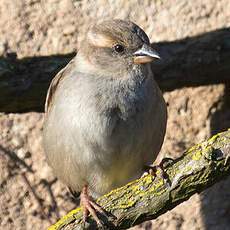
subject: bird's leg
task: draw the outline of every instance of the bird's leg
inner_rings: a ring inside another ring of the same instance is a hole
[[[166,166],[168,166],[169,164],[173,162],[173,159],[169,158],[166,158],[162,159],[162,160],[159,165],[155,165],[145,166],[145,170],[146,169],[148,170],[147,174],[149,174],[155,177],[157,176],[157,170],[161,171],[160,172],[160,176],[164,181],[165,185],[168,187],[170,187],[170,182],[168,178],[168,176],[165,171],[166,170],[164,170]],[[146,175],[146,171],[143,175],[144,176]],[[165,167],[165,163],[166,165]]]
[[[83,209],[83,222],[85,222],[89,214],[91,214],[94,220],[97,222],[98,226],[103,226],[102,223],[98,217],[97,213],[95,212],[97,211],[102,214],[106,216],[106,215],[103,209],[94,201],[92,199],[88,194],[88,187],[89,186],[85,185],[82,190],[80,197],[80,202]]]

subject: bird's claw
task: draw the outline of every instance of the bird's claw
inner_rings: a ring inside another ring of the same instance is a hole
[[[108,217],[104,210],[94,201],[93,202],[92,198],[88,195],[87,186],[85,186],[82,191],[80,198],[81,198],[81,205],[83,209],[83,225],[85,225],[87,218],[89,215],[90,214],[96,222],[98,227],[98,228],[102,229],[104,228],[104,224],[103,223],[99,218],[97,212],[104,216],[108,219]]]
[[[160,176],[163,180],[166,187],[169,188],[170,188],[171,184],[169,180],[168,176],[164,169],[170,165],[173,161],[173,159],[169,158],[164,158],[160,163],[159,165],[151,166],[152,165],[148,166],[147,167],[148,172],[146,172],[141,176],[143,177],[149,174],[151,175],[155,178],[157,176],[157,172],[159,169],[160,173]]]

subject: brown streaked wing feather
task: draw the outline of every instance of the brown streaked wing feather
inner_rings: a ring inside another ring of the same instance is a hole
[[[52,106],[54,96],[57,89],[59,85],[59,84],[64,78],[67,75],[73,70],[74,66],[74,59],[72,59],[67,65],[67,66],[62,69],[52,80],[47,93],[45,105],[45,112],[47,115],[49,111]]]

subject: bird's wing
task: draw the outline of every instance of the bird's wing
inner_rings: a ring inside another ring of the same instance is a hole
[[[45,105],[45,113],[48,114],[51,107],[52,107],[53,101],[54,96],[57,89],[59,85],[59,84],[64,78],[67,75],[73,70],[74,66],[74,59],[72,59],[65,68],[64,68],[59,72],[58,73],[52,80],[47,93]]]

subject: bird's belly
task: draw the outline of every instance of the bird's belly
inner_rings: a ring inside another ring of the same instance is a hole
[[[93,196],[98,196],[124,184],[141,175],[143,165],[148,163],[155,158],[150,150],[154,148],[154,144],[151,136],[147,137],[145,131],[146,124],[144,124],[142,116],[133,116],[125,120],[109,117],[102,117],[94,114],[91,121],[85,114],[84,119],[89,121],[87,122],[82,121],[77,124],[86,126],[79,128],[73,123],[62,121],[62,132],[58,131],[51,127],[49,129],[49,145],[46,150],[49,162],[54,170],[56,175],[72,188],[78,191],[82,188],[84,184],[88,184]],[[55,121],[50,121],[50,124],[57,123],[58,121],[55,115]],[[80,117],[76,120],[81,121]]]
[[[90,189],[96,194],[103,194],[132,180],[137,178],[142,174],[143,166],[154,161],[155,157],[153,153],[158,152],[157,146],[162,142],[159,137],[153,138],[155,130],[155,128],[152,122],[148,122],[150,114],[140,113],[128,117],[124,120],[120,117],[104,117],[99,123],[99,127],[104,127],[103,129],[98,131],[91,131],[95,134],[92,138],[90,143],[84,151],[84,161],[88,165],[81,169],[83,172],[85,168],[89,168],[92,170],[83,173],[87,178]],[[97,119],[93,118],[96,124]],[[155,119],[153,115],[151,119]]]

